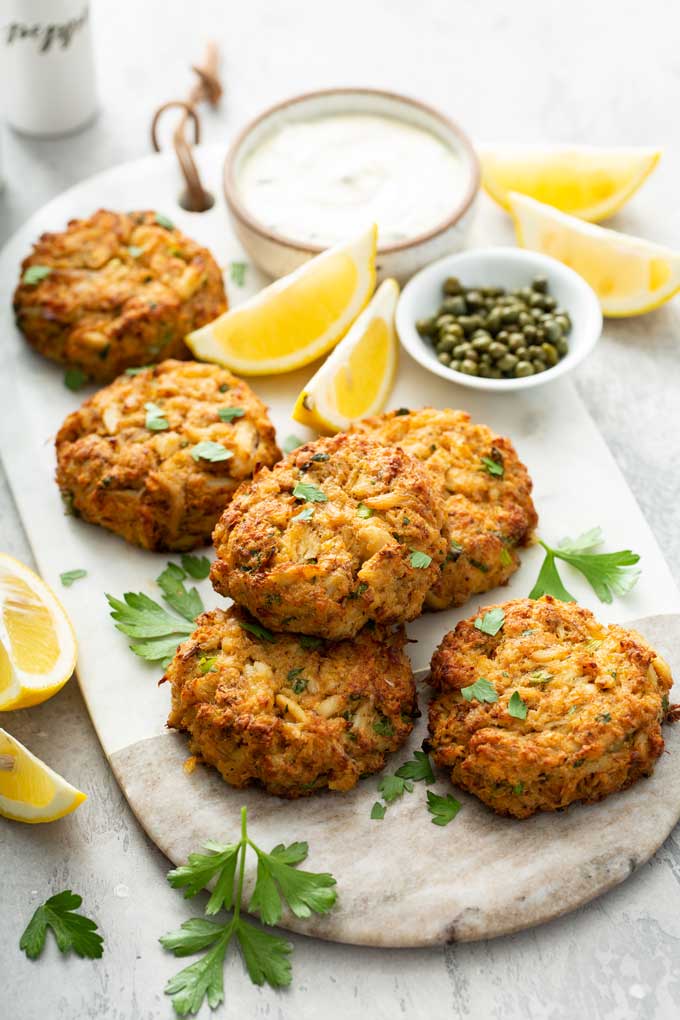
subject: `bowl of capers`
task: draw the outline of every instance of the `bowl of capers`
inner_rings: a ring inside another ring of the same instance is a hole
[[[598,298],[586,281],[567,266],[543,254],[517,248],[499,247],[466,251],[440,259],[415,275],[403,290],[397,310],[396,325],[403,348],[425,368],[456,383],[478,389],[508,391],[541,385],[567,373],[588,355],[601,335],[602,317]]]

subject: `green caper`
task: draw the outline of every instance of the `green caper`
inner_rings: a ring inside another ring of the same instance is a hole
[[[565,338],[561,338],[556,341],[555,345],[561,358],[563,357],[568,353],[569,349],[568,343]]]
[[[462,285],[458,279],[454,277],[448,277],[443,284],[443,292],[447,295],[453,295],[462,293],[463,289]]]
[[[416,328],[422,336],[433,336],[437,329],[437,322],[436,317],[429,317],[431,318],[421,319],[416,322]]]
[[[492,344],[492,340],[488,333],[481,333],[472,338],[472,347],[476,350],[481,352],[489,350]]]
[[[436,328],[441,329],[447,325],[454,324],[454,317],[450,314],[439,314],[436,320]]]
[[[521,326],[525,326],[533,323],[533,318],[528,312],[523,310],[519,313],[518,320],[518,324]]]
[[[446,311],[456,316],[465,315],[468,310],[466,299],[461,295],[456,295],[445,299],[441,307]]]
[[[542,309],[536,308],[531,308],[530,312],[535,322],[540,321],[544,313]]]
[[[472,346],[473,345],[469,344],[464,360],[470,360],[476,363],[479,361],[480,355]]]
[[[559,354],[557,349],[552,343],[544,342],[541,347],[544,356],[544,360],[551,366],[556,365],[559,359]]]
[[[437,343],[436,348],[439,353],[446,352],[451,352],[456,344],[456,340],[452,337],[444,336]]]
[[[483,365],[492,366],[492,359],[488,353],[481,353],[479,360],[479,364]]]
[[[552,295],[546,294],[543,300],[543,307],[549,311],[553,311],[557,306],[557,301]]]
[[[483,297],[479,291],[471,290],[466,293],[466,300],[470,308],[473,309],[480,308],[484,303]]]
[[[526,377],[534,374],[534,368],[532,364],[525,360],[520,360],[515,367],[514,372],[516,377]]]
[[[455,371],[459,371],[460,369],[460,361],[456,359],[452,359],[450,363],[450,368]]]
[[[562,334],[562,329],[559,323],[554,319],[553,319],[545,323],[543,327],[546,339],[553,342],[560,338]]]
[[[538,292],[544,294],[548,292],[548,279],[543,275],[537,275],[532,281],[531,287],[534,292]]]
[[[534,369],[534,373],[538,374],[544,371],[548,368],[544,361],[535,358],[531,360]]]
[[[543,327],[540,326],[536,328],[536,341],[541,342],[544,340],[546,335]]]
[[[490,356],[496,359],[500,359],[508,353],[508,346],[495,340],[488,348]]]
[[[474,331],[483,327],[483,322],[482,317],[476,314],[469,317],[469,328],[470,332],[474,332]]]
[[[508,330],[502,330],[497,334],[496,338],[499,342],[504,343],[509,343],[510,334]]]
[[[521,334],[517,333],[512,335],[514,339],[508,338],[507,344],[509,348],[513,352],[520,348],[525,346],[525,337]]]
[[[527,346],[522,346],[516,349],[512,352],[521,360],[526,359],[529,355],[529,350]]]
[[[519,317],[519,307],[513,304],[505,308],[502,313],[502,322],[505,324],[513,324],[517,322]]]
[[[493,333],[500,331],[502,324],[502,315],[500,311],[497,307],[493,307],[493,308],[487,317],[486,328]]]
[[[438,354],[438,361],[444,365],[449,365],[451,361],[450,353],[442,352]]]
[[[528,342],[531,342],[536,339],[537,331],[537,327],[532,324],[530,325],[525,325],[522,330],[524,339]]]
[[[497,368],[503,372],[511,372],[516,366],[519,360],[515,355],[508,353],[497,361]]]
[[[508,340],[508,345],[513,342],[516,344],[524,342],[524,334],[518,330],[510,333]]]
[[[559,311],[557,311],[555,315],[555,321],[559,324],[564,333],[568,333],[571,327],[571,323],[569,318],[567,314]]]
[[[543,294],[538,292],[534,292],[531,297],[529,301],[530,306],[534,309],[539,310],[542,312],[545,311],[544,298]]]
[[[469,343],[461,343],[456,345],[453,349],[453,354],[455,358],[461,359],[465,357],[470,347]]]
[[[462,361],[460,367],[460,371],[465,374],[477,376],[478,374],[478,368],[477,364],[473,360],[466,359]]]

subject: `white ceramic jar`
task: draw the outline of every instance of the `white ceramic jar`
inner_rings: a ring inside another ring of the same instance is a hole
[[[97,107],[89,5],[88,0],[4,0],[0,6],[0,64],[3,81],[2,93],[7,121],[17,131],[35,136],[54,137],[73,132],[84,126],[94,117]]]

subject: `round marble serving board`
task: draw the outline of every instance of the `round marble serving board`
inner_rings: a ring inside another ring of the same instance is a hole
[[[238,830],[240,805],[248,805],[250,834],[265,847],[304,838],[311,846],[306,867],[336,875],[339,903],[328,916],[300,921],[286,915],[283,926],[327,939],[365,945],[416,946],[491,937],[545,921],[574,908],[621,881],[662,843],[680,816],[680,728],[666,727],[667,748],[652,778],[600,804],[518,822],[498,818],[471,797],[457,793],[464,805],[455,820],[444,829],[430,823],[423,784],[389,808],[383,821],[369,819],[377,793],[378,777],[368,777],[348,794],[323,793],[300,801],[284,801],[255,790],[233,791],[211,769],[200,766],[190,775],[182,767],[188,753],[184,736],[165,730],[169,701],[167,686],[157,687],[160,670],[134,657],[110,620],[104,592],[143,591],[158,600],[160,593],[154,581],[169,558],[126,546],[116,536],[64,515],[54,481],[53,437],[62,420],[91,391],[75,394],[64,388],[62,371],[34,354],[21,339],[13,323],[10,299],[20,261],[37,235],[102,206],[116,209],[157,208],[210,248],[225,269],[230,301],[235,304],[262,286],[263,278],[249,265],[246,287],[237,288],[226,271],[229,261],[245,259],[229,227],[219,189],[222,146],[196,150],[204,180],[217,197],[215,208],[206,214],[188,214],[177,206],[178,175],[173,156],[150,157],[98,175],[59,196],[24,225],[0,253],[0,322],[5,360],[0,382],[0,447],[10,483],[41,573],[57,589],[73,621],[79,641],[78,679],[102,746],[130,804],[144,829],[173,862],[181,863],[207,839],[231,839]],[[583,579],[568,569],[568,588],[605,623],[633,620],[680,674],[680,595],[636,502],[569,380],[507,398],[466,390],[430,375],[403,354],[389,406],[456,406],[512,437],[533,476],[542,532],[551,541],[601,524],[610,549],[632,546],[642,556],[643,574],[632,594],[607,606],[599,604]],[[457,620],[477,610],[477,601],[457,610],[425,615],[409,626],[409,652],[418,678],[424,677],[434,647]],[[314,366],[285,376],[251,381],[270,409],[279,437],[307,432],[290,420],[290,408]],[[522,566],[506,588],[488,593],[482,602],[527,596],[543,556],[535,546],[523,552]],[[478,243],[507,242],[507,225],[501,213],[482,203],[473,234]],[[423,717],[408,746],[388,761],[391,771],[420,746],[426,731],[427,686],[419,684]],[[62,590],[59,573],[77,567],[87,569],[87,579]],[[197,585],[207,608],[223,604],[206,581]],[[442,794],[452,789],[442,773],[432,789]]]

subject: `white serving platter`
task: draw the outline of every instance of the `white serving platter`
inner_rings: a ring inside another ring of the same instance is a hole
[[[570,910],[622,880],[660,846],[680,815],[680,737],[667,727],[667,749],[653,778],[596,806],[515,822],[497,818],[468,796],[455,822],[443,829],[429,824],[422,789],[391,808],[382,823],[368,819],[378,781],[369,777],[349,794],[328,794],[289,803],[254,790],[235,791],[202,766],[189,777],[180,766],[187,753],[184,738],[165,729],[170,692],[157,684],[160,671],[136,658],[111,622],[104,594],[139,590],[159,598],[154,580],[169,557],[128,547],[117,537],[65,515],[54,480],[53,438],[62,420],[90,391],[75,394],[63,387],[63,371],[32,352],[15,329],[10,301],[21,261],[40,232],[62,229],[68,219],[105,207],[120,209],[155,208],[167,214],[184,232],[211,248],[221,266],[245,258],[231,231],[219,188],[224,149],[210,146],[198,150],[200,169],[218,201],[207,214],[186,213],[176,204],[180,186],[174,156],[155,156],[118,167],[85,181],[45,206],[10,240],[0,256],[0,330],[4,367],[0,377],[0,448],[12,489],[41,573],[58,592],[74,622],[80,646],[78,678],[102,746],[135,813],[152,839],[176,864],[206,839],[229,838],[237,830],[239,806],[247,803],[253,837],[265,844],[306,838],[310,844],[309,867],[334,872],[340,892],[339,905],[328,917],[302,922],[284,917],[285,926],[329,939],[364,944],[411,946],[487,937],[522,928]],[[600,605],[585,581],[565,567],[568,588],[605,622],[640,621],[639,625],[680,674],[680,595],[647,524],[607,448],[570,382],[563,379],[526,393],[506,395],[473,392],[430,374],[403,354],[390,406],[456,406],[511,437],[533,476],[541,535],[551,542],[600,524],[610,549],[633,547],[641,556],[642,576],[634,592],[608,606]],[[315,366],[289,375],[253,380],[254,388],[269,405],[280,438],[308,433],[289,418],[294,399]],[[457,620],[477,609],[476,602],[458,610],[424,616],[410,626],[410,652],[417,675],[424,676],[433,649]],[[539,547],[523,553],[523,565],[506,588],[490,593],[483,601],[527,596],[542,561]],[[225,275],[232,305],[257,290],[266,281],[249,265],[245,287],[237,288]],[[395,768],[425,737],[424,718],[406,748],[389,763]],[[62,590],[59,573],[85,567],[88,578]],[[207,608],[225,604],[204,581],[198,585]],[[485,225],[482,212],[475,234],[486,244],[494,242],[492,221]],[[440,774],[436,789],[445,793],[449,782]],[[421,709],[426,707],[426,688],[421,688]],[[479,858],[487,862],[480,879]]]

